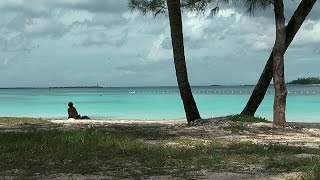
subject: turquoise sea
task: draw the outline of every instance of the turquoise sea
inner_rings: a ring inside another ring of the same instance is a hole
[[[62,119],[67,117],[67,102],[72,101],[80,114],[88,116],[95,119],[133,119],[148,120],[153,119],[157,120],[161,119],[180,119],[185,118],[184,112],[178,89],[177,87],[114,87],[109,88],[32,88],[0,89],[0,117],[31,117],[54,118]],[[197,87],[191,87],[202,118],[214,117],[240,113],[247,101],[254,86],[201,86]],[[287,121],[320,122],[320,86],[312,85],[288,85],[287,110]],[[264,117],[272,121],[273,99],[273,87],[269,87],[267,94],[263,102],[257,111],[256,116]]]

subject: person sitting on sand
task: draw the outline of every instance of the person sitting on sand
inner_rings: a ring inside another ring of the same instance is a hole
[[[81,117],[78,113],[75,107],[74,107],[72,102],[69,102],[68,105],[69,106],[68,111],[68,118],[81,119]]]

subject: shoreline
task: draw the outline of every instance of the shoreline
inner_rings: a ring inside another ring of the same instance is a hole
[[[227,117],[218,117],[214,118],[197,120],[189,125],[188,126],[186,119],[156,120],[134,120],[120,119],[116,120],[78,119],[53,119],[49,120],[39,119],[30,119],[30,124],[27,119],[24,121],[19,118],[15,119],[10,124],[10,118],[3,123],[0,123],[0,131],[17,131],[30,128],[47,129],[73,130],[91,128],[99,128],[107,130],[117,128],[138,131],[142,129],[150,131],[158,130],[164,133],[175,134],[179,134],[183,136],[207,140],[214,139],[227,140],[233,142],[248,142],[260,144],[277,144],[306,147],[320,148],[320,123],[288,122],[286,126],[282,127],[277,126],[270,122],[250,122],[234,121]]]
[[[82,119],[78,119],[56,118],[52,118],[30,117],[0,117],[1,118],[25,118],[36,119],[40,119],[51,122],[51,123],[60,124],[114,124],[166,124],[186,124],[187,120],[184,118],[180,118],[174,119],[176,118],[160,119],[136,119],[132,118],[124,119],[125,118],[118,119],[104,118]],[[320,128],[320,120],[318,121],[307,122],[303,121],[287,121],[287,126],[303,127],[308,128]],[[204,118],[197,121],[203,121],[201,122],[208,121],[222,120],[228,117],[226,116],[221,116],[223,117],[218,117]],[[271,121],[267,119],[268,122],[264,123],[267,124],[272,124],[273,121]]]
[[[46,120],[53,123],[64,124],[64,123],[75,124],[96,124],[94,123],[101,124],[106,124],[110,123],[110,124],[114,123],[121,124],[180,124],[185,123],[188,121],[185,119],[177,119],[151,120],[130,119],[49,119],[51,120],[47,119]]]
[[[153,119],[144,120],[138,119],[74,119],[70,118],[72,119],[45,119],[48,121],[52,123],[59,124],[157,124],[176,125],[180,125],[187,124],[187,120],[185,119],[165,119],[161,120]],[[287,122],[287,125],[284,127],[292,126],[290,127],[314,129],[320,129],[320,123],[316,122]],[[226,117],[213,117],[215,118],[210,118],[198,120],[194,125],[201,124],[211,121],[226,121]],[[261,123],[255,123],[258,124],[262,124],[275,127],[275,125],[273,125],[272,121],[267,121],[269,122]]]

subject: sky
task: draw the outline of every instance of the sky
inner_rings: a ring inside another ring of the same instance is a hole
[[[0,87],[41,87],[64,86],[93,86],[98,85],[106,87],[139,86],[177,86],[174,67],[168,18],[167,14],[160,14],[155,18],[151,13],[144,16],[137,12],[131,12],[128,8],[128,0],[1,0],[0,5]],[[273,47],[275,36],[274,15],[272,6],[263,12],[257,12],[254,17],[246,14],[245,7],[221,6],[218,14],[213,17],[209,16],[210,8],[202,14],[183,10],[183,22],[184,44],[190,85],[239,85],[256,84]],[[289,81],[302,77],[320,77],[320,5],[318,1],[305,21],[285,55],[285,80]],[[285,16],[287,22],[299,4],[299,0],[285,0]]]

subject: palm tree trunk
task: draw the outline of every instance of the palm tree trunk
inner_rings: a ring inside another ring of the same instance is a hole
[[[275,45],[273,51],[273,79],[275,92],[274,101],[274,114],[273,116],[274,120],[274,124],[277,125],[284,126],[286,122],[285,116],[286,100],[287,91],[284,76],[284,63],[285,43],[286,35],[285,24],[284,9],[283,0],[275,0],[274,3],[275,20],[276,26],[276,36]]]
[[[182,29],[182,22],[180,4],[180,0],[167,0],[167,4],[169,13],[169,17],[171,33],[172,45],[173,49],[174,61],[176,71],[176,75],[182,101],[183,101],[184,108],[188,124],[190,124],[190,122],[201,118],[195,101],[193,97],[188,78],[186,65],[184,53],[183,34]]]
[[[261,75],[258,82],[249,99],[245,107],[242,111],[241,114],[243,115],[247,115],[254,116],[255,113],[257,109],[260,105],[265,95],[269,85],[273,76],[273,52],[272,52],[269,57],[267,62]],[[302,0],[298,7],[291,18],[287,26],[286,25],[286,30],[285,51],[286,51],[305,19],[312,9],[314,5],[317,0]]]

